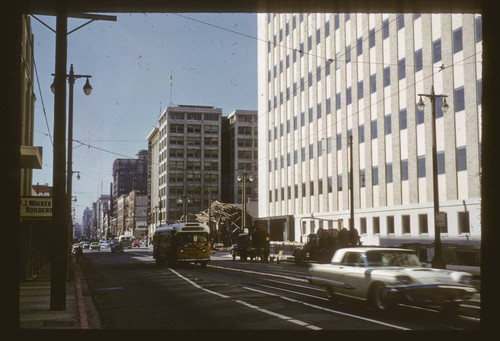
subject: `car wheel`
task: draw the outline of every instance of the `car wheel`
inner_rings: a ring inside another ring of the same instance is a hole
[[[329,300],[333,302],[335,301],[335,293],[332,287],[325,287],[326,294]]]
[[[381,283],[377,283],[372,287],[371,294],[371,300],[373,305],[377,310],[382,311],[389,311],[394,305],[394,300],[390,298],[387,289],[385,285]]]

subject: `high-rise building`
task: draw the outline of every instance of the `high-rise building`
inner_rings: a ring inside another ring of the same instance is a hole
[[[431,243],[434,239],[431,103],[428,97],[422,96],[425,106],[423,113],[416,109],[421,94],[430,94],[432,86],[436,94],[445,94],[449,109],[445,114],[441,109],[443,98],[437,98],[435,116],[437,136],[437,170],[440,210],[446,213],[446,227],[440,231],[442,239],[454,243],[468,242],[479,246],[481,236],[480,203],[481,150],[482,32],[482,16],[471,14],[407,14],[270,13],[258,15],[258,49],[259,129],[259,216],[264,217],[295,215],[294,237],[298,240],[321,227],[331,226],[338,220],[349,226],[351,188],[354,196],[354,225],[365,244],[398,245],[405,243]],[[349,183],[352,151],[353,182]],[[308,218],[313,217],[332,220],[328,222]],[[352,136],[352,150],[349,145]]]
[[[113,216],[117,211],[117,199],[123,195],[128,195],[131,191],[136,190],[143,193],[147,193],[148,158],[148,150],[141,150],[136,154],[134,159],[116,159],[113,164],[113,192],[112,196],[113,200]]]
[[[158,202],[159,219],[162,224],[172,223],[192,212],[199,212],[208,208],[209,200],[220,200],[221,178],[221,109],[209,106],[179,105],[174,107],[167,107],[160,117],[158,130],[159,152],[157,161],[159,165],[158,177],[159,204]]]
[[[222,159],[223,164],[227,164],[227,176],[225,171],[222,172],[225,181],[227,177],[227,183],[224,183],[223,193],[227,189],[227,195],[222,201],[237,204],[243,204],[242,194],[243,182],[245,180],[246,201],[250,198],[256,199],[258,186],[257,177],[258,147],[258,138],[257,111],[253,110],[236,110],[227,115],[227,125],[228,133],[226,138],[223,138],[222,145],[224,157]]]

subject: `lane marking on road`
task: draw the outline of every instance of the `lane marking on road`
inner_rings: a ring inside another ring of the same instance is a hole
[[[313,330],[322,330],[318,327],[299,320],[294,319],[291,317],[270,311],[266,309],[256,306],[244,301],[232,299],[233,301],[269,315],[271,315],[287,321]],[[231,298],[230,296],[224,295],[205,288],[199,285],[182,275],[176,271],[170,268],[167,268],[172,272],[182,279],[186,281],[192,285],[197,288],[205,291],[211,294],[216,295],[223,298]]]
[[[244,287],[245,289],[267,295],[272,296],[278,297],[285,300],[292,302],[301,304],[317,309],[353,318],[362,320],[386,326],[397,329],[404,330],[411,330],[411,329],[404,327],[372,319],[364,317],[343,312],[323,307],[290,298],[280,295],[260,290],[248,287]]]
[[[284,282],[276,280],[270,279],[266,279],[266,281],[271,282],[273,282],[287,285],[292,286],[303,288],[310,290],[318,291],[323,292],[324,292],[324,289],[313,287],[307,286],[291,283]]]
[[[253,284],[277,290],[279,290],[295,294],[313,298],[322,300],[329,301],[329,299],[328,298],[320,297],[312,295],[286,289],[277,287],[275,287],[263,284],[255,283],[251,283]]]
[[[299,278],[282,275],[267,273],[260,272],[248,270],[224,267],[212,265],[211,266],[210,264],[206,266],[209,267],[226,270],[241,272],[255,274],[259,274],[259,275],[275,277],[287,279],[295,281],[309,283],[306,279]]]
[[[168,269],[179,277],[183,279],[194,286],[211,294],[216,295],[223,298],[230,298],[230,297],[211,290],[205,288],[199,285],[182,275],[176,271],[170,268],[168,268]]]
[[[294,319],[291,317],[277,313],[268,310],[251,304],[244,301],[238,300],[233,300],[236,302],[256,310],[267,314],[287,321],[313,330],[321,330],[322,328],[313,325],[309,325],[308,323],[298,320]]]

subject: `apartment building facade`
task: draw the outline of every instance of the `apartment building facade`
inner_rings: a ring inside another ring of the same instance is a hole
[[[481,16],[472,14],[402,14],[271,13],[258,15],[259,127],[259,198],[259,217],[294,215],[294,239],[300,240],[320,227],[337,227],[337,221],[349,226],[351,188],[354,196],[354,225],[365,244],[394,245],[413,242],[432,243],[434,238],[431,103],[424,95],[425,110],[421,112],[416,107],[420,94],[429,94],[433,86],[436,94],[445,94],[449,109],[445,114],[441,109],[442,99],[437,99],[435,117],[440,211],[446,212],[447,227],[440,233],[443,242],[480,244],[481,232],[480,210],[481,144],[481,100],[482,82],[481,53],[482,49]],[[353,181],[349,183],[350,168],[351,136]],[[318,220],[310,217],[329,219],[330,222]]]
[[[220,200],[221,186],[221,123],[222,109],[210,106],[180,105],[173,107],[167,107],[159,118],[158,133],[159,148],[158,153],[158,190],[159,196],[158,211],[161,224],[171,224],[191,213],[197,213],[208,208],[209,200]]]

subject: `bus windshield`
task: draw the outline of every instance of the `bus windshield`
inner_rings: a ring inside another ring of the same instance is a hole
[[[186,243],[193,243],[206,242],[208,241],[208,237],[207,233],[181,233],[177,234],[177,239],[179,242]]]

